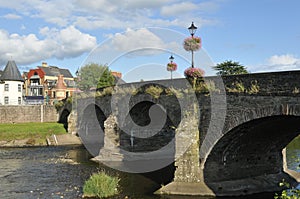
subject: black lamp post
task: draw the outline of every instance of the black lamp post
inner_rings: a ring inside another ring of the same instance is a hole
[[[198,28],[194,25],[193,21],[191,25],[188,29],[189,31],[192,37],[193,37],[197,29]]]
[[[170,62],[173,63],[174,59],[175,58],[171,55],[169,58]]]
[[[193,39],[193,37],[196,32],[197,28],[194,24],[193,21],[191,25],[188,29],[192,37]],[[192,66],[190,67],[194,68],[194,54],[193,50],[191,50],[192,54]]]
[[[171,56],[169,58],[171,64],[173,64],[174,58],[171,54]],[[171,81],[172,79],[172,74],[173,70],[169,71],[171,72]]]

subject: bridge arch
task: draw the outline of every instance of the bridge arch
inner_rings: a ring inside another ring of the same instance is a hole
[[[277,184],[284,179],[292,184],[297,183],[294,179],[284,172],[283,167],[283,158],[282,151],[300,132],[300,116],[284,115],[275,115],[255,119],[245,122],[233,128],[221,137],[213,147],[206,159],[204,166],[204,181],[212,190],[220,195],[235,195],[235,191],[239,190],[239,195],[241,189],[246,194],[261,192],[267,192],[274,189],[274,184]]]
[[[141,101],[132,106],[127,115],[124,122],[120,127],[120,147],[126,151],[145,152],[156,151],[165,146],[169,144],[175,137],[175,130],[178,126],[180,122],[180,119],[174,119],[174,115],[168,114],[168,107],[163,107],[152,101]],[[177,117],[181,117],[180,110],[175,110],[180,113],[178,113]],[[154,110],[152,115],[151,113],[151,109]],[[147,128],[143,130],[144,127]]]

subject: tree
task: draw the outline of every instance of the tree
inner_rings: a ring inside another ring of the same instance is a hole
[[[228,61],[227,61],[220,63],[213,67],[214,69],[218,71],[217,74],[218,75],[222,75],[220,76],[227,75],[233,75],[244,74],[248,74],[249,72],[247,71],[245,66],[239,64],[241,63],[237,62],[234,62],[230,60]]]
[[[93,63],[89,63],[91,64],[87,64],[80,68],[79,72],[78,70],[79,76],[76,83],[79,89],[85,91],[89,90],[94,87],[94,88],[98,88],[103,87],[114,85],[115,81],[115,80],[108,67],[109,66]]]
[[[106,67],[103,72],[98,82],[97,87],[98,88],[102,88],[115,85],[115,78],[112,74],[110,70],[109,71],[108,67]]]

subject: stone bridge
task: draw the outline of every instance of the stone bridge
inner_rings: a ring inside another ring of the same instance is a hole
[[[125,171],[140,173],[148,172],[173,165],[174,171],[172,182],[160,189],[158,193],[225,196],[232,195],[244,195],[263,192],[273,192],[282,189],[278,185],[283,179],[295,186],[299,180],[299,173],[287,169],[283,152],[286,145],[299,135],[300,125],[300,71],[264,73],[218,77],[208,77],[203,80],[207,86],[199,92],[192,90],[185,79],[178,79],[118,85],[119,92],[111,93],[106,90],[99,93],[81,93],[72,105],[77,117],[77,131],[88,150],[96,157],[95,159],[111,167]],[[159,91],[151,92],[146,89],[153,85],[158,85],[165,89]],[[63,110],[64,114],[72,110]]]

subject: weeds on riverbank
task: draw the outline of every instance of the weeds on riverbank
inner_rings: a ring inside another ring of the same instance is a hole
[[[0,124],[0,141],[10,141],[15,140],[30,139],[30,142],[38,142],[41,140],[45,141],[47,136],[54,134],[59,135],[57,134],[62,134],[66,133],[65,128],[64,130],[63,124],[55,123],[17,123],[13,124],[9,123],[11,124]]]
[[[85,197],[95,197],[104,198],[112,196],[118,194],[118,186],[120,179],[117,177],[113,177],[108,175],[104,172],[100,172],[96,174],[93,174],[85,183],[83,188],[83,192]]]

